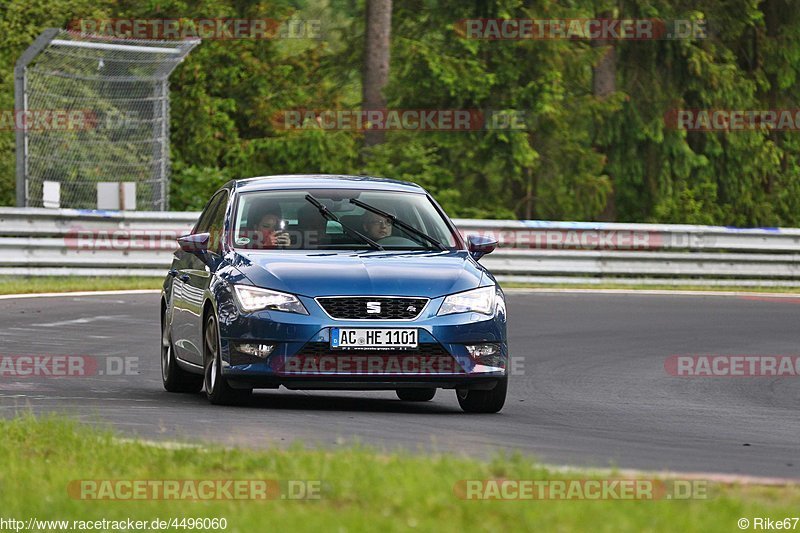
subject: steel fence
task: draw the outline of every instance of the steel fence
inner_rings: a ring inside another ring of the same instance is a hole
[[[15,113],[24,124],[17,125],[17,206],[165,210],[168,205],[169,150],[169,75],[200,40],[164,41],[123,39],[89,35],[47,28],[21,56],[15,67]]]
[[[489,235],[500,242],[498,249],[480,260],[502,282],[620,284],[800,286],[800,228],[757,228],[747,229],[707,226],[648,224],[624,224],[456,219],[455,223],[463,235]],[[199,214],[191,212],[104,212],[68,209],[0,208],[0,274],[39,275],[130,275],[163,276],[176,247],[175,238],[189,231]]]

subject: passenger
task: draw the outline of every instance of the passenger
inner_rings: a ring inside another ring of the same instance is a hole
[[[370,211],[366,211],[362,217],[362,225],[365,235],[376,241],[391,236],[393,227],[391,221],[388,219]]]

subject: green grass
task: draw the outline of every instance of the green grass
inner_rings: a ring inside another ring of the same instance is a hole
[[[163,278],[145,277],[29,277],[13,276],[0,276],[0,294],[9,294],[57,292],[92,291],[143,289],[159,289],[163,282]],[[502,288],[581,289],[618,289],[641,290],[676,290],[760,292],[771,293],[800,293],[800,287],[736,287],[645,285],[629,285],[606,283],[596,285],[590,284],[538,284],[503,282]]]
[[[771,487],[710,485],[710,499],[643,501],[469,501],[458,498],[452,489],[457,480],[495,478],[520,479],[574,479],[590,475],[553,473],[520,456],[484,462],[462,457],[378,453],[365,448],[346,448],[333,451],[311,450],[296,446],[290,449],[261,451],[212,447],[172,449],[116,439],[110,431],[94,429],[52,416],[40,420],[28,415],[0,422],[0,517],[79,520],[166,519],[177,517],[225,517],[228,521],[227,531],[254,532],[275,529],[290,531],[398,531],[413,528],[420,531],[523,530],[570,531],[736,531],[737,518],[797,516],[800,505],[800,489],[796,486]],[[277,499],[269,501],[88,501],[71,498],[66,491],[70,481],[88,479],[142,480],[157,479],[221,479],[320,480],[322,489],[320,500],[294,501]]]
[[[94,291],[143,289],[159,289],[163,282],[163,278],[149,277],[63,277],[58,276],[46,277],[24,276],[0,276],[0,294],[21,294],[57,292]]]

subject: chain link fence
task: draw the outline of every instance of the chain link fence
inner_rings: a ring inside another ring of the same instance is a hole
[[[91,209],[103,208],[112,209],[166,210],[168,206],[169,154],[169,76],[174,69],[200,41],[196,40],[168,41],[117,39],[49,29],[37,39],[18,61],[16,71],[16,112],[25,116],[25,128],[17,128],[17,202],[19,206]]]

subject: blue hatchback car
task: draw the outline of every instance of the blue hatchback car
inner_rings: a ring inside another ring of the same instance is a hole
[[[254,388],[393,390],[402,401],[429,401],[439,388],[455,390],[461,408],[468,412],[498,412],[504,405],[508,379],[505,295],[492,275],[477,260],[494,249],[497,242],[473,235],[466,243],[444,211],[424,189],[413,183],[359,176],[296,175],[263,177],[231,181],[213,194],[190,235],[181,237],[161,297],[161,363],[164,388],[171,392],[198,392],[204,388],[212,404],[235,404],[246,400]]]

